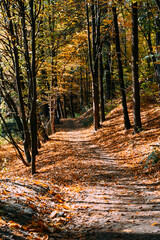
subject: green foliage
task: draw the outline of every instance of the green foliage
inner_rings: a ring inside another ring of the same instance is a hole
[[[93,123],[93,116],[94,115],[90,116],[89,117],[82,120],[80,120],[81,125],[84,127],[88,127],[92,125]]]
[[[142,83],[141,84],[141,98],[142,102],[150,101],[151,102],[156,102],[158,95],[158,88],[156,83],[155,82],[145,81]],[[157,95],[156,93],[157,91]]]
[[[153,150],[148,156],[145,163],[145,167],[147,168],[148,166],[157,164],[160,160],[160,152],[157,150]]]
[[[81,117],[79,116],[82,114],[78,113],[75,113],[75,118]]]
[[[17,128],[17,126],[15,120],[12,118],[6,120],[7,127],[10,131],[12,135],[13,136],[17,138],[17,139],[20,138],[20,134]],[[1,135],[5,137],[7,136],[7,133],[5,127],[4,128],[3,124],[1,124],[0,129],[0,135]]]
[[[105,107],[105,115],[107,115],[109,113],[118,106],[118,103],[116,102],[108,101],[108,102]]]

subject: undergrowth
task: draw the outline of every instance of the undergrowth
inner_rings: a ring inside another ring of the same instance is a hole
[[[145,168],[149,167],[151,165],[157,165],[155,164],[159,163],[160,159],[160,151],[156,150],[153,150],[147,157],[145,161]]]
[[[83,127],[88,127],[92,125],[93,121],[93,115],[92,115],[87,118],[80,120],[80,122]]]

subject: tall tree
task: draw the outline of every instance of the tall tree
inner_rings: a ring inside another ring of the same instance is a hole
[[[119,77],[120,86],[121,90],[122,102],[123,111],[124,121],[125,129],[129,129],[131,126],[128,113],[127,106],[126,96],[125,89],[123,74],[122,58],[121,53],[120,43],[119,32],[117,16],[116,8],[114,5],[112,8],[114,19],[115,38],[116,44],[116,51],[118,63]]]
[[[160,56],[159,58],[160,52],[160,12],[158,12],[156,19],[156,29],[157,27],[156,32],[156,40],[157,54],[158,58],[157,56],[157,60],[155,64],[156,64],[156,70],[157,82],[159,89],[159,98],[160,96],[160,62],[159,64]]]
[[[51,61],[51,72],[50,89],[50,126],[51,134],[55,133],[55,126],[56,108],[56,104],[57,100],[56,99],[56,95],[54,89],[57,85],[57,78],[55,70],[55,58],[56,54],[55,45],[55,36],[54,38],[55,32],[54,34],[55,26],[55,7],[54,0],[48,0],[49,6],[50,7],[49,12],[49,21],[50,39],[50,43]]]
[[[102,47],[99,55],[99,75],[100,83],[99,81],[100,87],[100,122],[103,123],[101,122],[105,121],[105,113],[104,98],[104,90],[103,83],[104,69],[103,64],[102,51]]]
[[[2,0],[0,6],[1,22],[0,20],[1,28],[1,37],[0,42],[4,48],[0,49],[2,58],[1,63],[1,72],[0,76],[1,82],[0,89],[0,93],[14,118],[20,131],[22,136],[25,155],[27,163],[31,163],[33,175],[35,172],[35,159],[38,152],[37,147],[37,81],[36,76],[37,72],[36,55],[36,33],[38,36],[41,21],[40,20],[39,15],[41,11],[41,1],[37,3],[33,0],[29,0],[26,2],[22,0],[14,1],[10,1]],[[21,159],[23,154],[20,155],[21,149],[18,150]],[[8,68],[6,63],[10,63]],[[38,21],[38,27],[35,26]],[[11,138],[11,134],[7,135]],[[12,138],[11,141],[13,143]]]
[[[31,68],[32,72],[31,85],[31,107],[30,120],[31,138],[31,153],[32,159],[31,157],[32,169],[32,173],[33,175],[36,171],[35,166],[35,158],[38,152],[37,145],[37,98],[36,79],[36,49],[35,34],[36,29],[35,25],[36,19],[35,21],[36,16],[36,12],[34,10],[34,4],[35,6],[34,0],[30,0],[29,4],[30,8],[31,29],[31,33],[32,49],[32,57]],[[40,5],[39,7],[41,7]]]
[[[29,150],[30,148],[30,134],[28,126],[27,121],[25,110],[25,104],[23,94],[22,88],[23,89],[21,78],[20,69],[20,62],[18,49],[18,45],[16,41],[17,37],[15,30],[11,13],[11,9],[10,3],[7,2],[9,1],[3,0],[1,6],[1,8],[4,14],[5,14],[4,19],[8,20],[6,21],[5,22],[5,26],[3,26],[7,28],[8,35],[10,36],[10,40],[8,37],[8,39],[10,50],[10,54],[13,54],[12,57],[13,64],[15,75],[17,91],[20,107],[21,116],[23,127],[24,140],[23,141],[24,145],[24,149],[26,157],[27,162],[30,163],[31,161],[31,155]]]
[[[97,27],[97,39],[98,53],[98,57],[99,77],[99,92],[100,98],[99,96],[100,106],[100,120],[101,124],[105,119],[105,115],[104,102],[104,92],[103,79],[104,73],[103,62],[102,53],[103,53],[101,37],[101,9],[99,5],[99,2],[97,2],[97,22],[98,20]]]
[[[132,72],[133,90],[133,109],[134,127],[134,133],[138,133],[141,129],[142,128],[140,110],[140,97],[139,80],[138,61],[138,6],[137,2],[133,2],[131,7],[132,9]]]
[[[92,89],[93,105],[93,109],[94,127],[95,131],[97,131],[100,125],[99,120],[100,122],[99,113],[99,93],[98,74],[98,64],[99,44],[98,37],[100,24],[99,21],[100,13],[98,8],[99,4],[99,1],[96,1],[92,0],[91,3],[91,10],[90,8],[91,14],[91,20],[92,38],[92,42],[91,39],[89,14],[89,10],[87,1],[85,2],[86,6],[87,27],[88,33],[88,49],[91,75],[92,77]]]

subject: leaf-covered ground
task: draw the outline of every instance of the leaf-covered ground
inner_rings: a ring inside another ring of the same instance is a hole
[[[37,173],[32,177],[30,173],[30,168],[26,168],[17,158],[12,148],[8,146],[1,147],[1,155],[2,163],[0,175],[1,176],[0,185],[0,235],[1,239],[108,239],[149,239],[160,239],[160,194],[159,157],[158,153],[159,147],[160,126],[159,122],[160,116],[159,106],[147,102],[142,108],[142,116],[143,130],[140,134],[132,135],[133,129],[125,131],[123,124],[122,110],[120,106],[110,112],[107,117],[100,130],[94,133],[93,128],[84,128],[80,125],[85,122],[90,114],[89,112],[77,119],[71,119],[63,120],[59,126],[57,133],[51,136],[49,141],[44,144],[40,150],[37,159]],[[132,107],[130,104],[130,116],[132,120]]]

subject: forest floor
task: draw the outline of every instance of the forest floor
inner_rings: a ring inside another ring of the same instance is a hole
[[[36,165],[37,173],[32,177],[30,173],[30,168],[26,168],[18,159],[10,146],[1,146],[1,150],[0,155],[3,162],[0,173],[0,239],[41,239],[43,240],[64,239],[129,240],[139,240],[143,239],[148,240],[160,240],[160,173],[159,154],[160,118],[160,113],[158,105],[150,103],[145,103],[142,107],[142,117],[143,131],[135,135],[132,134],[133,128],[125,132],[123,124],[122,110],[120,106],[111,111],[107,116],[105,121],[97,132],[93,132],[93,127],[83,127],[83,125],[90,115],[90,111],[77,119],[70,119],[62,120],[58,126],[57,131],[54,135],[50,136],[50,140],[43,144],[39,152]],[[132,107],[129,103],[129,111],[130,117],[132,120]]]

